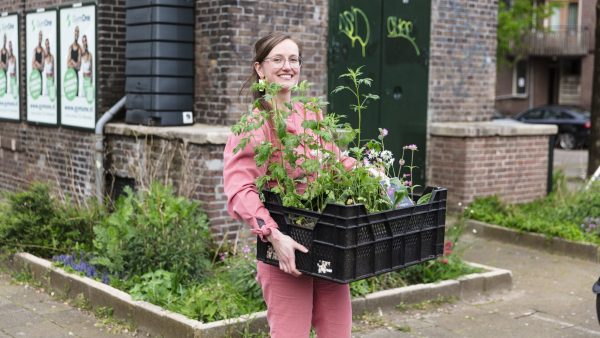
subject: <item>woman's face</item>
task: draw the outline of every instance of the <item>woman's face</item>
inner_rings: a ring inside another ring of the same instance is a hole
[[[284,90],[287,90],[298,84],[300,71],[299,56],[299,49],[297,44],[288,38],[274,47],[262,63],[255,63],[255,69],[260,79],[265,79],[269,82],[276,83],[282,85]]]
[[[86,50],[87,52],[87,37],[84,35],[82,38],[82,44],[85,52]]]
[[[49,40],[46,40],[45,42],[46,52],[49,53],[50,51],[50,47]]]

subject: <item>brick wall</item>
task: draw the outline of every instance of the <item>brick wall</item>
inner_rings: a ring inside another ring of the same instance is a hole
[[[497,194],[502,200],[512,203],[528,202],[545,195],[547,190],[548,148],[548,136],[533,135],[529,136],[458,137],[442,136],[432,136],[430,151],[430,165],[436,169],[431,171],[430,184],[448,188],[448,209],[457,211],[459,201],[463,207],[469,204],[477,196],[485,196]]]
[[[327,48],[328,2],[324,0],[308,2],[298,0],[266,1],[196,0],[195,65],[195,121],[212,125],[232,125],[250,102],[249,96],[239,95],[239,89],[251,73],[252,46],[257,38],[273,30],[288,31],[302,44],[305,63],[302,70],[302,78],[314,83],[311,94],[325,96],[327,83]],[[429,121],[472,121],[489,119],[493,110],[495,67],[495,39],[497,0],[432,0],[432,30],[430,56]],[[13,190],[29,181],[42,179],[59,182],[62,190],[88,196],[93,193],[94,176],[91,168],[93,143],[91,133],[69,129],[29,125],[25,123],[0,122],[0,188]],[[125,25],[124,0],[98,2],[98,113],[104,112],[122,96],[124,91],[124,45]],[[188,184],[182,176],[170,176],[173,183],[192,189],[191,196],[202,201],[218,234],[236,230],[237,224],[226,215],[221,177],[223,144],[203,144],[191,143],[187,146],[193,168],[193,180]],[[146,149],[139,139],[116,135],[108,135],[107,168],[117,176],[135,178],[141,168],[134,153],[149,153],[156,157],[160,155],[160,148]],[[0,4],[0,11],[18,11],[21,15],[20,55],[25,55],[24,28],[24,12],[35,8],[70,4],[77,1],[48,0],[44,1],[6,0]],[[164,139],[155,144],[181,145],[181,140],[168,141]],[[21,61],[21,83],[25,84],[25,63]],[[21,115],[25,120],[25,100],[23,96]],[[16,149],[12,150],[12,140],[15,140]],[[428,147],[436,151],[436,145]]]
[[[251,101],[249,94],[239,95],[239,90],[251,74],[252,70],[253,45],[257,39],[274,30],[288,32],[301,43],[305,62],[302,68],[302,78],[314,84],[311,95],[325,95],[327,88],[327,66],[326,62],[328,6],[328,2],[323,0],[308,2],[298,0],[278,1],[271,0],[267,1],[250,0],[244,1],[216,0],[218,1],[196,1],[196,65],[195,114],[198,122],[210,124],[229,125],[235,123]]]
[[[183,142],[179,139],[166,139],[154,136],[140,136],[136,137],[116,135],[110,135],[107,146],[108,162],[107,171],[116,177],[134,179],[137,187],[142,187],[154,180],[171,183],[180,195],[201,201],[201,205],[208,215],[213,232],[218,239],[224,236],[233,238],[240,225],[229,216],[226,211],[226,198],[224,194],[222,173],[224,144],[202,144]]]
[[[496,55],[497,0],[432,0],[429,88],[429,118],[431,122],[462,121],[480,121],[489,120],[493,114],[495,93]]]
[[[0,189],[13,190],[21,189],[33,181],[48,181],[61,186],[57,191],[68,192],[78,199],[82,199],[93,194],[94,173],[93,168],[93,131],[83,131],[59,127],[39,126],[26,123],[26,92],[21,90],[21,122],[8,122],[0,121]],[[124,87],[125,25],[124,0],[100,1],[97,7],[98,38],[97,43],[98,111],[99,115],[113,105],[123,95]],[[25,13],[34,9],[73,4],[81,1],[45,1],[5,0],[0,3],[0,12],[17,12],[20,16],[20,80],[22,89],[26,86]]]

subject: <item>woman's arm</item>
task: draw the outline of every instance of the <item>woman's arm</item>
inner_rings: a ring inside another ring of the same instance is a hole
[[[277,223],[272,218],[260,199],[254,179],[266,173],[266,168],[256,166],[253,149],[265,139],[266,127],[256,131],[255,138],[245,148],[234,154],[233,150],[245,135],[231,135],[228,139],[224,153],[224,191],[227,197],[227,211],[233,218],[242,220],[252,228],[252,232],[258,235],[261,240],[271,242],[279,260],[280,269],[285,272],[297,276],[301,274],[295,267],[295,250],[299,250],[305,253],[309,251],[290,237],[279,232]]]

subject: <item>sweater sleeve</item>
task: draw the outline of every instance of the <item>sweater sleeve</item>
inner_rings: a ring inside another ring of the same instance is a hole
[[[224,152],[224,167],[223,171],[224,183],[224,191],[227,197],[227,212],[235,219],[241,220],[252,228],[252,232],[257,235],[264,241],[264,237],[270,234],[272,228],[277,228],[277,225],[260,199],[255,182],[256,178],[266,173],[266,167],[257,167],[254,158],[254,148],[265,139],[265,132],[263,128],[255,132],[255,138],[250,141],[245,148],[234,154],[233,150],[245,135],[233,135],[229,136]]]

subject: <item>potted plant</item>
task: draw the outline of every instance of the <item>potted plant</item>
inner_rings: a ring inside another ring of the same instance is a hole
[[[358,114],[358,128],[353,128],[347,123],[340,122],[342,117],[332,113],[321,115],[325,103],[318,98],[305,96],[309,86],[306,80],[294,88],[295,95],[286,110],[276,106],[266,112],[257,99],[252,109],[231,129],[235,135],[246,135],[233,151],[244,149],[253,136],[252,131],[267,125],[276,137],[260,142],[254,149],[257,166],[267,166],[266,174],[257,178],[256,182],[266,207],[281,230],[309,249],[308,253],[296,252],[296,266],[303,273],[344,283],[394,270],[431,259],[443,254],[446,189],[427,187],[421,194],[417,194],[411,180],[414,168],[412,159],[417,145],[406,145],[398,162],[399,171],[395,172],[393,154],[385,148],[386,129],[381,129],[377,139],[361,140],[361,116],[369,101],[378,99],[377,95],[360,93],[360,87],[371,85],[372,79],[362,77],[361,67],[355,70],[350,69],[340,77],[348,80],[350,85],[337,87],[333,92],[348,91],[357,99],[350,107]],[[304,115],[301,132],[291,133],[287,131],[286,121],[293,105],[302,104]],[[257,241],[257,259],[277,265],[277,258],[269,243]],[[264,98],[268,100],[281,89],[277,84],[261,82],[253,85],[252,89],[264,92]],[[288,176],[289,169],[303,173],[297,177]],[[343,162],[348,163],[348,157],[353,164],[349,171]],[[409,164],[404,159],[405,152],[411,154]]]

